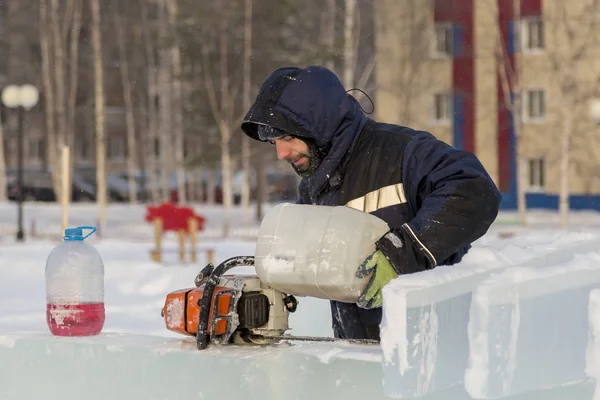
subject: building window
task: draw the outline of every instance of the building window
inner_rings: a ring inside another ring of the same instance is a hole
[[[521,23],[521,40],[520,45],[522,49],[526,52],[539,51],[544,49],[544,27],[543,20],[537,16],[536,18],[524,19]]]
[[[451,57],[453,53],[452,50],[453,49],[452,42],[453,35],[452,24],[446,23],[442,24],[435,24],[435,32],[432,53],[434,57]]]
[[[534,191],[542,191],[545,186],[545,163],[543,158],[533,158],[528,160],[529,190]]]
[[[446,124],[451,122],[452,118],[452,97],[450,93],[435,93],[433,101],[433,119],[434,123],[439,124]]]
[[[527,90],[525,94],[525,100],[524,104],[525,110],[525,122],[543,122],[545,117],[545,93],[543,89],[534,89],[532,90]]]

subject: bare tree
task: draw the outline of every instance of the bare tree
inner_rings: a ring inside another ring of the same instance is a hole
[[[248,110],[251,105],[251,71],[252,49],[252,0],[245,0],[244,38],[243,87],[243,94],[244,110]],[[249,223],[250,205],[250,175],[251,171],[250,164],[250,138],[246,135],[242,135],[242,163],[244,174],[244,178],[242,183],[241,196],[241,200],[245,221]]]
[[[0,201],[7,201],[7,191],[6,166],[4,143],[4,131],[1,121],[0,124]]]
[[[119,0],[113,2],[112,8],[113,18],[116,30],[116,34],[118,46],[119,62],[125,111],[127,138],[127,146],[128,150],[127,155],[128,182],[129,188],[129,202],[133,204],[137,203],[137,184],[135,179],[136,157],[136,132],[134,111],[134,107],[132,99],[132,92],[131,83],[129,75],[129,64],[125,40],[125,29],[122,16],[119,9]]]
[[[356,64],[357,42],[358,42],[357,37],[356,27],[359,27],[356,23],[357,11],[356,13],[357,7],[356,0],[345,0],[345,7],[344,30],[344,58],[343,81],[346,88],[351,88],[354,83],[354,79]]]
[[[421,0],[403,0],[395,3],[395,7],[375,7],[375,25],[377,48],[377,58],[382,66],[378,71],[378,82],[377,91],[379,96],[394,98],[396,119],[400,123],[407,125],[416,124],[415,120],[420,113],[415,111],[421,106],[423,96],[429,96],[434,81],[432,77],[431,48],[431,13]],[[396,35],[396,30],[392,41],[390,36],[389,24],[400,26]],[[396,44],[402,42],[402,47]]]
[[[160,198],[158,188],[158,184],[156,174],[157,168],[156,157],[153,150],[153,146],[158,136],[157,128],[158,124],[158,115],[156,103],[157,89],[158,84],[157,75],[157,67],[155,53],[154,41],[149,28],[150,21],[148,15],[148,2],[140,1],[141,13],[141,28],[144,48],[147,64],[147,120],[148,134],[144,143],[146,144],[144,152],[148,157],[148,171],[151,196],[153,202],[158,202]]]
[[[335,28],[336,6],[336,0],[327,0],[325,11],[321,15],[323,16],[321,29],[322,45],[325,47],[327,54],[325,65],[329,70],[334,70],[334,61],[332,55],[335,42]]]
[[[520,222],[523,227],[527,224],[527,219],[525,189],[524,183],[526,179],[526,163],[523,152],[523,147],[521,142],[523,125],[522,114],[523,106],[522,102],[523,96],[523,71],[521,63],[515,57],[511,57],[509,50],[509,46],[515,45],[507,42],[504,37],[502,29],[499,23],[497,25],[496,46],[495,51],[503,96],[503,104],[509,112],[513,121],[513,128],[516,141],[515,145],[516,161],[516,180],[517,204]],[[514,21],[520,21],[521,0],[514,0],[513,5]],[[496,6],[495,11],[499,12]],[[498,21],[498,17],[494,19]]]
[[[66,105],[65,101],[66,97],[65,92],[66,85],[65,80],[66,61],[65,52],[66,37],[68,24],[65,24],[61,21],[58,0],[50,0],[51,7],[50,18],[51,23],[50,26],[54,56],[54,63],[53,67],[55,87],[55,107],[58,135],[58,149],[61,149],[63,144],[68,144],[67,123]],[[59,166],[59,161],[54,165]],[[57,192],[57,198],[61,196]],[[68,3],[72,5],[72,0]]]
[[[83,5],[81,0],[70,0],[67,4],[67,9],[71,14],[71,28],[69,52],[69,79],[66,114],[67,127],[66,129],[67,141],[72,149],[75,141],[75,124],[77,108],[78,75],[79,55],[79,42],[81,26],[82,11]],[[71,157],[76,153],[72,150],[70,153]]]
[[[45,119],[46,123],[48,160],[53,169],[51,176],[53,189],[57,200],[60,200],[60,196],[62,192],[61,187],[60,170],[56,168],[60,166],[58,152],[62,147],[64,143],[64,137],[57,132],[56,125],[56,114],[55,110],[56,106],[55,96],[54,81],[52,70],[54,63],[54,59],[53,42],[50,28],[52,24],[50,16],[49,4],[48,0],[40,0],[40,15],[39,30],[42,64],[42,77],[44,98]]]
[[[211,74],[210,50],[207,44],[203,44],[203,59],[204,63],[202,67],[205,73],[205,82],[207,95],[212,112],[220,133],[221,163],[223,202],[225,217],[223,231],[224,236],[228,236],[231,222],[232,190],[232,164],[230,144],[232,133],[232,127],[239,118],[236,114],[235,95],[238,91],[237,84],[231,82],[228,61],[231,32],[229,30],[229,18],[230,0],[220,0],[220,13],[218,35],[219,71],[216,79]],[[218,91],[215,83],[215,79],[219,82]]]
[[[101,26],[101,17],[99,0],[90,0],[92,20],[92,42],[94,73],[95,114],[96,152],[96,173],[97,189],[96,193],[99,210],[99,229],[102,233],[106,224],[106,206],[107,196],[106,173],[105,129],[105,105],[103,64],[102,49]]]
[[[547,50],[552,81],[558,86],[559,102],[559,111],[562,128],[560,134],[560,146],[561,150],[559,204],[560,222],[562,227],[567,227],[569,210],[569,175],[572,164],[572,143],[575,136],[585,136],[586,131],[578,130],[575,121],[577,110],[587,110],[586,105],[591,98],[598,95],[598,86],[600,82],[600,75],[588,73],[593,70],[594,61],[591,56],[591,51],[597,48],[598,39],[595,33],[598,27],[598,15],[600,11],[600,0],[587,0],[574,6],[558,2],[550,8],[545,22],[552,27],[546,31],[551,32],[552,48]]]
[[[169,25],[168,16],[166,10],[166,0],[159,0],[159,13],[158,58],[157,95],[159,102],[158,136],[160,141],[160,184],[163,201],[169,200],[170,195],[169,174],[172,170],[172,120],[172,86],[170,80],[172,59],[169,48],[166,44],[169,38]]]
[[[173,119],[173,126],[175,153],[176,172],[178,193],[179,202],[186,203],[186,187],[184,157],[183,116],[182,103],[183,99],[181,85],[182,74],[180,45],[177,33],[172,34],[171,54],[172,70],[172,93]],[[169,23],[174,31],[178,25],[179,19],[179,11],[178,0],[167,0],[166,3],[169,16]]]

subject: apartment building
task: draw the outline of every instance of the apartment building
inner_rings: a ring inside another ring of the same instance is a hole
[[[600,208],[600,124],[590,107],[600,96],[600,6],[596,0],[577,0],[570,2],[534,0],[378,0],[376,7],[377,94],[376,111],[378,119],[427,130],[454,146],[477,154],[503,193],[503,208],[516,208],[517,156],[517,141],[525,169],[524,180],[529,207],[557,208],[565,134],[570,132],[570,160],[568,174],[572,208]]]

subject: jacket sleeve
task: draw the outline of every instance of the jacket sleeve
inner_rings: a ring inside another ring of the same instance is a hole
[[[481,163],[472,153],[456,149],[426,132],[419,132],[407,145],[403,159],[402,178],[407,199],[415,217],[399,229],[392,230],[378,242],[378,246],[400,273],[411,273],[433,268],[461,249],[467,246],[485,234],[497,216],[501,198],[501,194]]]

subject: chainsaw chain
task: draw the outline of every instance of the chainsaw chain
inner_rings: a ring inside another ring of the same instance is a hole
[[[277,336],[269,336],[270,339],[284,340],[293,341],[303,341],[326,342],[342,342],[347,343],[370,344],[377,344],[381,343],[377,340],[371,339],[349,339],[341,338],[325,337],[305,336],[283,335]]]

